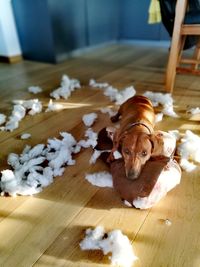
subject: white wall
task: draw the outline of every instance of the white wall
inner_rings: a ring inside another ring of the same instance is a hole
[[[21,51],[15,23],[12,7],[11,0],[0,0],[0,56],[9,56],[22,55]]]

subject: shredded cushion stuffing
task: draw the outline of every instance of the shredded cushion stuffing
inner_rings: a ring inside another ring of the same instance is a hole
[[[174,112],[173,107],[173,99],[171,95],[171,94],[156,93],[151,91],[146,91],[143,95],[145,96],[151,100],[154,107],[158,106],[160,103],[163,107],[162,113],[165,115],[170,116],[176,118],[180,117]]]
[[[68,77],[70,76],[64,75],[63,74],[60,87],[54,90],[50,95],[52,97],[56,99],[65,98],[63,99],[68,99],[71,95],[72,92],[76,89],[81,88],[80,82],[76,79],[72,79]]]
[[[85,125],[85,126],[90,127],[92,126],[97,118],[98,117],[96,113],[92,112],[94,113],[91,113],[83,115],[82,119]]]
[[[28,91],[31,93],[36,94],[42,92],[42,88],[38,86],[30,86],[29,88],[28,86]]]
[[[71,134],[66,132],[60,133],[62,139],[52,138],[54,139],[48,139],[47,145],[41,144],[36,145],[32,149],[30,146],[26,146],[23,151],[20,155],[13,153],[9,154],[8,159],[8,163],[12,169],[8,170],[3,170],[1,173],[1,179],[0,183],[1,193],[3,196],[6,193],[12,196],[19,195],[31,195],[40,192],[42,188],[47,186],[52,183],[53,177],[62,175],[65,169],[65,165],[74,165],[76,161],[72,158],[72,154],[80,152],[79,146],[77,150],[77,142]]]
[[[133,248],[127,236],[122,234],[123,233],[119,230],[114,230],[107,233],[105,233],[105,229],[101,226],[97,226],[94,230],[90,229],[90,228],[86,230],[86,236],[80,243],[80,248],[83,250],[102,250],[103,254],[106,255],[111,252],[111,256],[109,256],[112,265],[120,266],[125,267],[130,267],[133,265],[134,261],[138,259],[135,255],[133,249]]]
[[[49,112],[53,111],[62,110],[63,109],[63,105],[62,104],[53,102],[52,98],[51,100],[50,98],[47,109],[46,108],[45,112]]]

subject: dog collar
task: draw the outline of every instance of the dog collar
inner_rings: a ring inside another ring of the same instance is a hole
[[[140,122],[136,122],[131,124],[130,124],[127,130],[131,130],[129,129],[135,126],[140,125],[141,125],[147,128],[150,134],[152,133],[152,132],[148,126],[144,123]]]

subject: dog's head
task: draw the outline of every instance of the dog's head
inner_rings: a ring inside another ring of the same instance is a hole
[[[121,151],[124,159],[126,175],[128,179],[135,179],[139,176],[142,169],[142,168],[149,159],[151,156],[153,149],[153,144],[151,140],[151,135],[144,133],[139,133],[135,134],[131,133],[125,133],[122,137],[120,141],[121,147]]]

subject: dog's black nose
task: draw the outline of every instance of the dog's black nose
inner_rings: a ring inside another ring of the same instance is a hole
[[[139,175],[140,174],[134,171],[129,171],[127,177],[129,179],[133,180],[138,178]]]

